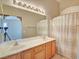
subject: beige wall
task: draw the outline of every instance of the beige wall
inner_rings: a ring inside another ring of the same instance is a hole
[[[37,34],[35,25],[37,25],[35,24],[41,20],[43,20],[47,17],[33,13],[23,10],[12,7],[4,5],[3,6],[4,14],[11,15],[18,16],[22,18],[23,28],[23,38],[27,37],[36,36]],[[1,7],[0,9],[0,15],[1,13]]]
[[[54,18],[55,17],[59,16],[60,12],[59,9],[60,11],[59,7],[59,3],[55,0],[43,0],[43,2],[41,4],[44,8],[46,11],[47,18],[50,20]]]
[[[60,0],[59,5],[60,3],[60,11],[64,10],[65,8],[77,5],[79,5],[79,0]]]

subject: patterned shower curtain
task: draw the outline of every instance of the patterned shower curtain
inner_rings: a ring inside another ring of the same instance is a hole
[[[52,26],[52,38],[53,36],[56,40],[57,49],[57,53],[69,59],[79,59],[79,50],[78,52],[79,48],[79,41],[78,43],[79,39],[79,13],[69,13],[71,14],[67,14],[59,16],[53,19],[51,24]]]

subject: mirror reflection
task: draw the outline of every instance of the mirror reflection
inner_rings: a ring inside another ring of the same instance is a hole
[[[0,35],[2,39],[5,39],[3,41],[11,40],[20,39],[22,38],[22,23],[20,18],[16,16],[0,16],[0,22],[1,20],[0,25],[0,32],[1,34]],[[1,41],[2,41],[2,40],[1,39]]]
[[[10,6],[4,5],[3,4],[4,10],[3,8],[4,12],[4,15],[0,15],[0,43],[6,41],[12,40],[16,40],[20,39],[29,38],[41,36],[48,36],[48,20],[47,20],[45,15],[42,15],[27,11],[18,9]],[[13,11],[15,12],[17,13],[13,13]],[[2,14],[1,11],[0,14]]]

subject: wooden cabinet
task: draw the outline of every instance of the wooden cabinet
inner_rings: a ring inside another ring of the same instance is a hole
[[[56,41],[52,41],[52,55],[53,57],[56,53],[56,49],[57,51],[56,46]]]
[[[46,59],[50,59],[52,55],[52,42],[48,42],[47,44],[46,42]]]
[[[31,50],[23,51],[21,54],[22,59],[33,59],[33,49],[29,49]]]
[[[20,53],[18,54],[12,55],[5,58],[1,58],[4,59],[21,59],[21,54]]]
[[[35,48],[34,49],[34,59],[45,59],[45,44],[39,46]]]
[[[4,59],[51,59],[51,57],[55,55],[56,51],[56,42],[54,41],[50,42],[49,42],[41,45],[28,50],[26,50],[17,54],[9,56],[5,58],[1,58]]]

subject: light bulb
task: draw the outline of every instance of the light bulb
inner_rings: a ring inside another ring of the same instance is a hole
[[[3,27],[8,27],[6,21],[4,24],[3,22]]]

